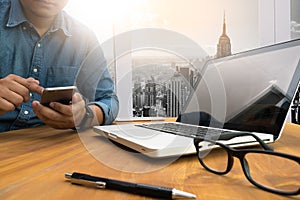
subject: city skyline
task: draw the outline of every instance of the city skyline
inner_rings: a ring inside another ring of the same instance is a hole
[[[200,77],[199,69],[194,68],[190,63],[195,63],[195,60],[185,61],[164,56],[159,57],[156,60],[152,57],[136,57],[132,56],[133,89],[132,100],[133,98],[133,117],[177,117],[181,112],[185,106],[191,93],[195,87],[195,84]],[[224,13],[223,18],[222,31],[219,37],[216,54],[214,56],[202,58],[196,58],[200,65],[204,65],[205,61],[212,58],[219,58],[231,55],[231,45],[230,38],[227,34],[225,12]]]
[[[133,116],[138,117],[156,116],[171,117],[176,117],[184,106],[191,91],[191,89],[199,77],[194,68],[188,63],[184,63],[182,62],[178,63],[174,62],[169,63],[167,62],[163,64],[146,64],[142,66],[135,66],[132,72],[133,74]]]

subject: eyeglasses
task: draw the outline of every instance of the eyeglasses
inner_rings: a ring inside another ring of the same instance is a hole
[[[204,168],[209,171],[216,174],[223,175],[227,174],[232,168],[234,159],[233,157],[239,158],[244,174],[248,180],[250,182],[257,187],[266,191],[283,195],[295,195],[300,194],[300,157],[278,152],[274,152],[272,148],[255,135],[250,133],[244,133],[242,134],[238,134],[230,137],[232,138],[240,136],[253,136],[264,150],[233,148],[220,142],[205,138],[195,138],[194,141],[199,161]],[[290,173],[292,172],[298,172],[296,173]]]

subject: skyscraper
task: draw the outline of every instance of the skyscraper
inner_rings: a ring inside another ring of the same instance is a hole
[[[217,47],[217,52],[216,56],[217,58],[224,57],[230,55],[231,55],[231,46],[230,39],[227,35],[226,30],[225,11],[224,13],[223,20],[223,30],[222,34],[219,38],[219,41]]]
[[[156,85],[155,81],[151,80],[151,82],[149,79],[145,86],[145,104],[146,106],[150,106],[151,107],[156,105]]]
[[[167,85],[168,90],[167,91],[167,116],[170,117],[177,117],[181,109],[180,99],[181,99],[182,78],[178,72],[174,74],[174,75],[171,79]]]

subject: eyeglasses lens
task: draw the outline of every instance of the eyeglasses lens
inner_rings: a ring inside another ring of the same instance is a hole
[[[282,157],[274,155],[259,153],[247,153],[245,157],[249,168],[251,178],[257,183],[266,187],[277,190],[285,192],[295,192],[299,190],[300,184],[300,165],[296,162],[292,160]],[[296,173],[290,173],[292,172],[298,172]]]
[[[201,159],[204,165],[211,170],[217,172],[221,172],[221,173],[226,171],[228,164],[228,154],[226,150],[215,144],[210,142],[208,142],[204,141],[206,142],[201,142],[201,146],[199,154],[199,156]]]

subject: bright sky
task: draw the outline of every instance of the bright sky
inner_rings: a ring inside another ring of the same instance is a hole
[[[210,55],[215,55],[218,39],[222,32],[223,16],[224,10],[226,14],[227,34],[231,38],[232,50],[233,53],[258,47],[259,43],[258,16],[258,0],[165,0],[78,0],[70,0],[66,8],[67,12],[94,30],[98,36],[100,43],[112,37],[113,21],[116,33],[147,27],[168,29],[185,35],[196,42]]]

